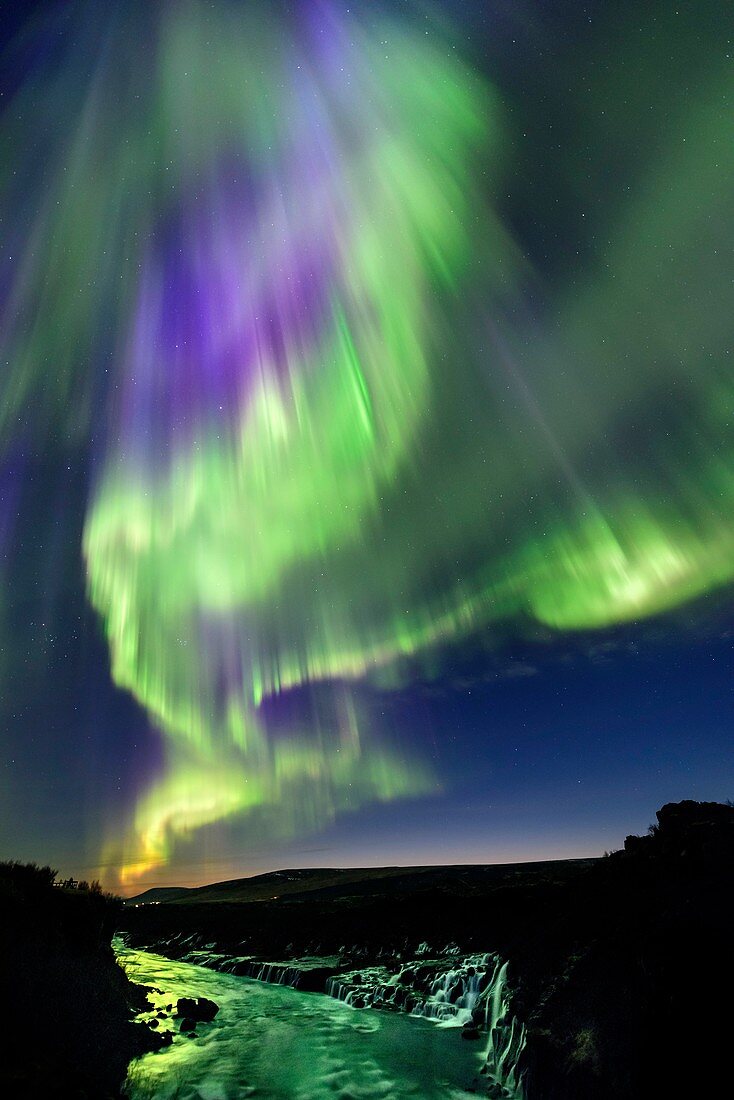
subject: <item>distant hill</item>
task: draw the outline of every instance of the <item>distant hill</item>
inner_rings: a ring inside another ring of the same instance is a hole
[[[133,898],[125,899],[124,905],[137,904],[158,904],[162,902],[173,901],[180,901],[189,892],[189,888],[183,887],[160,887],[147,890]]]
[[[297,898],[307,896],[367,896],[408,892],[412,894],[436,890],[464,896],[484,892],[489,887],[552,879],[555,872],[564,873],[568,868],[590,866],[597,861],[593,859],[579,859],[509,864],[360,868],[326,868],[284,869],[246,878],[228,880],[194,888],[176,887],[153,888],[128,899],[125,905],[132,906],[173,903],[250,902]]]

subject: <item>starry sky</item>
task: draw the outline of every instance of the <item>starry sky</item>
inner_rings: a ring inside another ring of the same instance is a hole
[[[419,0],[121,3],[15,4],[3,26],[0,98],[0,857],[39,860],[128,893],[159,884],[193,884],[285,867],[516,861],[599,854],[646,827],[661,803],[682,798],[729,799],[734,789],[732,672],[734,547],[732,16],[718,3]]]

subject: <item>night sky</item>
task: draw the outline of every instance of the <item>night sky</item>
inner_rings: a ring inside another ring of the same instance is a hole
[[[601,854],[647,826],[666,800],[734,798],[732,665],[734,554],[734,112],[731,13],[723,3],[593,3],[516,0],[119,3],[15,4],[3,17],[0,98],[0,858],[34,859],[131,894],[152,884],[195,884],[283,867],[498,862]]]

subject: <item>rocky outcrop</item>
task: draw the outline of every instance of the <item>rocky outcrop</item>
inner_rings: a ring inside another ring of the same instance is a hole
[[[656,814],[657,824],[650,827],[647,835],[626,837],[623,852],[617,855],[638,859],[667,860],[684,860],[704,864],[731,862],[734,858],[734,805],[686,800],[678,803],[665,804]]]

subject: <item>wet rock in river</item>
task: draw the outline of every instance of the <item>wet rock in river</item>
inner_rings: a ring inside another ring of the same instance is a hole
[[[204,997],[197,998],[180,998],[177,1003],[177,1015],[187,1017],[197,1021],[203,1021],[208,1022],[213,1020],[219,1011],[219,1006],[214,1002]]]

